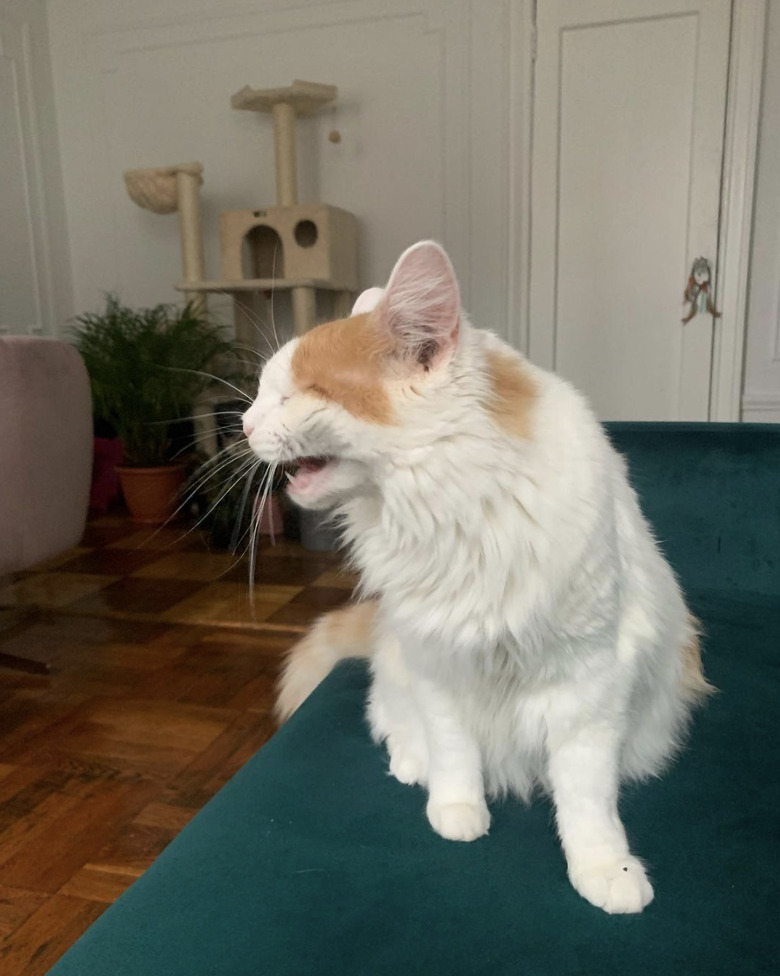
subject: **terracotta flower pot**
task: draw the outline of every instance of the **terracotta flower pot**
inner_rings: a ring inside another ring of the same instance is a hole
[[[133,521],[141,524],[160,525],[172,518],[176,509],[178,494],[183,483],[186,469],[185,463],[166,466],[147,468],[121,467],[117,468],[124,497]]]

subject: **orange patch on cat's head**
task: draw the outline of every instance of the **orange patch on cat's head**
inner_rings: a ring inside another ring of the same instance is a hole
[[[391,349],[391,340],[381,329],[373,315],[369,313],[331,322],[316,327],[302,337],[295,348],[291,365],[293,379],[298,389],[338,404],[354,416],[370,422],[386,425],[394,422],[392,404],[385,385],[385,364]]]
[[[520,358],[495,350],[489,350],[486,355],[488,372],[491,389],[491,398],[487,407],[494,421],[505,431],[513,436],[528,439],[531,435],[531,416],[537,396],[537,390],[535,382],[523,368],[523,363]]]
[[[449,258],[439,245],[431,241],[423,241],[405,250],[396,264],[381,298],[371,311],[316,327],[300,339],[293,353],[291,366],[293,379],[298,389],[339,405],[356,417],[373,423],[386,425],[396,423],[388,387],[392,381],[410,381],[445,365],[457,348],[460,318],[459,288]]]

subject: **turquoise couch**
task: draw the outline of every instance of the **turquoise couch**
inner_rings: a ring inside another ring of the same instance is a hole
[[[447,843],[426,827],[423,794],[388,777],[385,756],[370,742],[362,714],[367,677],[363,664],[349,661],[338,668],[292,719],[196,817],[138,882],[110,908],[51,971],[56,976],[301,976],[305,974],[423,976],[474,974],[712,976],[780,972],[778,708],[780,689],[780,427],[737,425],[613,424],[608,431],[627,457],[645,508],[706,629],[705,667],[720,692],[697,716],[688,750],[661,780],[626,790],[621,807],[632,842],[650,867],[657,898],[641,916],[606,916],[581,899],[569,885],[548,802],[494,804],[491,835],[471,844]]]

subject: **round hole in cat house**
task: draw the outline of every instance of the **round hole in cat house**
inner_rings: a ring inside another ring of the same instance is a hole
[[[317,226],[311,219],[302,219],[295,225],[294,232],[295,240],[300,247],[307,248],[314,246],[318,239],[319,234]]]
[[[258,224],[249,230],[244,237],[242,244],[242,271],[244,279],[278,279],[284,277],[284,254],[283,243],[279,234],[274,228],[264,224]]]

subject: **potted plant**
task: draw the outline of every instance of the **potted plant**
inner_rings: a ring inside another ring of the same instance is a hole
[[[134,521],[160,525],[172,516],[178,493],[185,476],[186,464],[175,457],[171,438],[176,425],[192,414],[196,399],[219,380],[228,363],[234,375],[236,359],[233,344],[227,340],[221,327],[212,323],[190,304],[183,307],[161,304],[152,308],[134,309],[122,305],[115,295],[108,295],[104,312],[83,314],[75,320],[74,338],[90,376],[95,415],[112,426],[123,443],[123,464],[118,470],[125,499]]]

